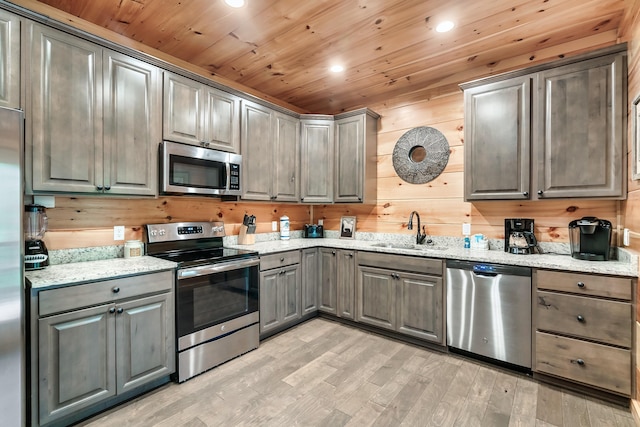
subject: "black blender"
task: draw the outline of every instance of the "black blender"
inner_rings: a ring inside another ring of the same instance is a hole
[[[48,220],[46,215],[45,206],[31,204],[25,206],[24,221],[25,243],[25,270],[34,270],[43,268],[49,265],[48,251],[43,240],[47,227]]]

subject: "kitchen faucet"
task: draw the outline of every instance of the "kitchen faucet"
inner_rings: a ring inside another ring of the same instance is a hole
[[[420,222],[420,217],[417,211],[412,211],[410,215],[410,216],[407,227],[408,231],[413,229],[413,218],[414,214],[416,215],[417,219],[417,227],[416,244],[421,244],[425,241],[426,235],[425,226],[422,226],[422,232],[421,234],[420,227],[421,227]]]

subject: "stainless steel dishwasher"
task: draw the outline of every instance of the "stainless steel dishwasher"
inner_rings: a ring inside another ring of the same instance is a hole
[[[527,267],[501,265],[467,261],[447,260],[447,346],[523,367],[531,368],[531,269]]]

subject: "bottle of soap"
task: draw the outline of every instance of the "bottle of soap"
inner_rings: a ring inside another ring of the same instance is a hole
[[[280,218],[280,239],[283,240],[289,240],[290,236],[290,224],[289,217],[285,215]]]
[[[466,249],[470,248],[471,244],[469,236],[465,236],[464,239],[464,248]]]

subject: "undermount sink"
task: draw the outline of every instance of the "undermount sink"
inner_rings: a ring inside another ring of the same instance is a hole
[[[394,243],[380,242],[382,243],[377,243],[370,245],[373,247],[385,248],[400,249],[425,250],[442,250],[445,248],[427,245],[410,244]]]

